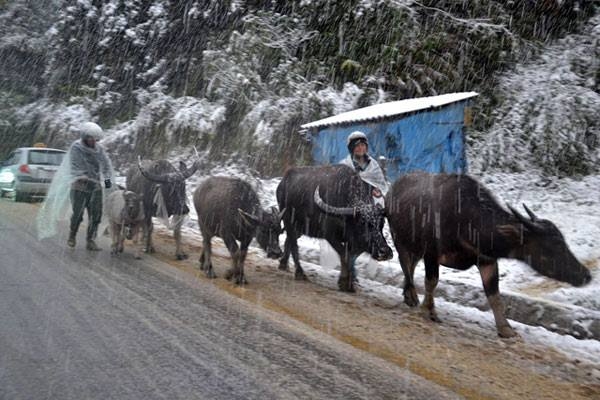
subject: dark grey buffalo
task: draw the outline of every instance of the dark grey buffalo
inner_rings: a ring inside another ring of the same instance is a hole
[[[181,226],[185,215],[189,213],[189,209],[186,203],[186,179],[193,175],[199,167],[199,162],[195,162],[189,170],[184,162],[180,162],[179,171],[166,160],[157,161],[145,161],[131,168],[127,173],[126,182],[127,189],[136,193],[142,197],[145,217],[143,226],[146,240],[145,251],[153,253],[152,236],[153,226],[152,217],[156,216],[167,219],[173,216],[173,226],[176,249],[175,255],[178,260],[188,258],[181,248]]]
[[[357,172],[345,165],[335,165],[318,167],[298,167],[289,169],[285,174],[277,189],[277,198],[280,209],[286,209],[283,217],[284,227],[287,235],[283,257],[280,262],[280,269],[287,270],[290,251],[294,259],[296,279],[306,279],[299,261],[297,239],[302,235],[326,239],[340,256],[341,262],[341,271],[338,281],[338,287],[343,291],[354,291],[354,284],[356,277],[354,262],[361,253],[368,252],[375,260],[386,260],[392,258],[392,250],[387,244],[382,233],[384,222],[384,209],[374,205],[371,193],[372,189],[367,183],[363,182]]]
[[[524,261],[541,274],[577,286],[585,284],[591,280],[591,273],[572,254],[559,230],[552,222],[539,218],[524,205],[528,218],[511,207],[509,212],[502,208],[489,191],[473,178],[465,175],[416,173],[403,176],[395,182],[386,197],[386,213],[405,279],[404,286],[404,301],[410,306],[416,306],[419,302],[413,282],[414,265],[421,259],[425,261],[425,288],[424,309],[431,320],[438,320],[434,307],[434,290],[438,284],[439,264],[464,271],[474,265],[478,267],[486,295],[494,315],[498,332],[501,337],[510,337],[516,335],[504,315],[504,307],[499,294],[498,258],[512,258]]]
[[[211,260],[211,237],[217,236],[222,238],[232,256],[232,267],[227,273],[227,278],[238,284],[245,284],[244,263],[248,247],[254,236],[258,243],[270,258],[279,258],[281,254],[278,237],[282,233],[281,224],[281,216],[275,206],[270,211],[262,210],[257,194],[248,183],[240,179],[223,177],[211,177],[200,184],[193,193],[194,205],[198,215],[198,220],[203,239],[203,250],[200,260],[200,266],[206,273],[208,277],[215,278]],[[240,242],[239,248],[236,241]]]

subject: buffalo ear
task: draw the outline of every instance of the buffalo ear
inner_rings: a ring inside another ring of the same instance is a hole
[[[496,231],[502,236],[509,241],[515,243],[521,243],[522,235],[519,229],[515,225],[509,224],[505,225],[500,225],[496,226]]]

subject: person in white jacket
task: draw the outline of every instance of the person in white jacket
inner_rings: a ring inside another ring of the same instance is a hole
[[[92,122],[85,122],[80,127],[80,133],[81,139],[73,143],[68,152],[71,180],[70,197],[73,213],[71,218],[69,239],[67,243],[69,247],[74,247],[77,232],[85,210],[87,210],[89,221],[86,239],[86,250],[101,250],[94,241],[102,215],[103,196],[102,183],[105,189],[110,189],[112,185],[111,179],[112,175],[112,168],[111,163],[103,147],[95,142],[101,138],[103,131],[100,126]]]
[[[372,186],[373,190],[372,194],[376,204],[383,206],[383,196],[388,192],[388,185],[382,170],[377,161],[368,154],[368,140],[366,135],[360,131],[353,131],[347,138],[347,145],[349,153],[347,157],[340,161],[340,163],[350,166],[358,172],[362,180]]]
[[[94,240],[98,231],[103,231],[100,227],[104,204],[107,196],[113,190],[112,179],[114,175],[110,158],[103,147],[97,143],[103,136],[103,128],[92,122],[85,122],[71,128],[79,134],[80,138],[71,145],[53,178],[46,197],[36,216],[36,221],[39,239],[45,239],[62,233],[63,226],[62,222],[69,221],[69,236],[67,244],[71,248],[75,246],[77,232],[83,219],[83,215],[87,210],[88,218],[88,224],[86,240],[86,249],[94,251],[99,249]]]

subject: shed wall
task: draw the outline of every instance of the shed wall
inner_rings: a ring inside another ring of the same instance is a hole
[[[392,182],[404,173],[420,170],[436,173],[445,172],[465,173],[467,168],[465,156],[463,123],[466,101],[445,106],[437,110],[421,112],[403,117],[381,121],[341,126],[327,127],[317,132],[313,138],[313,160],[319,164],[335,164],[347,156],[346,137],[352,132],[358,130],[363,131],[369,139],[369,154],[377,159],[381,156],[385,157],[385,163],[380,162],[385,169],[387,178]]]

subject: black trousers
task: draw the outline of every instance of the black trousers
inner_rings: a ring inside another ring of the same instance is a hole
[[[80,181],[73,185],[70,192],[70,197],[73,213],[70,224],[71,236],[75,237],[83,218],[84,211],[87,210],[88,218],[88,226],[86,239],[91,240],[95,238],[97,234],[98,226],[100,223],[102,215],[102,191],[101,186],[97,183],[89,181],[83,182]]]

